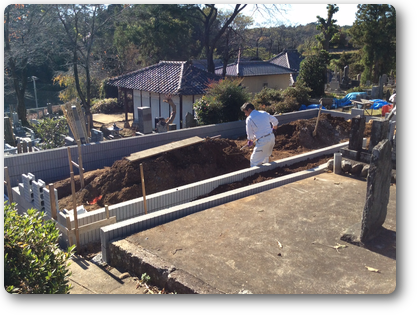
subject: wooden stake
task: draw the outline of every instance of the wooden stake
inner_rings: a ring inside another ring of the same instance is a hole
[[[143,198],[145,214],[147,214],[147,207],[146,200],[145,183],[144,181],[143,166],[141,162],[140,166],[141,180],[142,188]]]
[[[82,158],[81,149],[81,143],[79,139],[77,140],[78,150],[78,161],[79,165],[80,181],[81,189],[85,188],[84,187],[84,183],[83,168]]]
[[[57,215],[56,202],[54,190],[54,186],[53,184],[49,184],[50,201],[51,207],[51,215],[54,220],[57,220]]]
[[[313,132],[313,137],[315,137],[317,133],[317,129],[320,116],[322,105],[320,105],[318,114],[316,122],[315,128]]]
[[[73,203],[74,222],[75,226],[76,239],[76,243],[77,249],[80,248],[79,237],[78,222],[78,218],[76,202],[75,187],[74,173],[72,171],[71,173],[71,187]]]
[[[73,244],[72,235],[71,230],[72,232],[72,228],[70,219],[69,215],[66,215],[66,222],[68,231],[68,235],[67,235],[69,243],[69,246],[72,246]]]
[[[70,173],[73,172],[72,162],[71,153],[70,147],[67,147],[68,160],[69,160]]]
[[[70,168],[71,184],[71,188],[73,200],[73,208],[75,229],[76,237],[76,244],[77,248],[80,248],[79,239],[78,220],[77,209],[76,205],[75,186],[75,182],[73,169],[72,164],[71,151],[69,147],[67,147],[68,156]]]
[[[105,205],[105,209],[106,219],[109,219],[110,215],[109,217],[109,209],[108,205]]]

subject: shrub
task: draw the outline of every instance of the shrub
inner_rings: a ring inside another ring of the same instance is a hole
[[[31,127],[35,133],[36,137],[40,138],[42,140],[38,145],[39,148],[44,149],[48,149],[61,147],[65,145],[65,139],[61,135],[67,136],[69,133],[66,117],[61,117],[59,118],[46,118],[40,121],[39,123],[31,124]]]
[[[297,101],[299,105],[305,104],[305,105],[309,103],[310,95],[312,91],[312,89],[305,85],[305,83],[297,81],[294,87],[289,87],[284,90],[282,94],[283,94],[284,98],[288,97],[293,98]]]
[[[300,105],[296,98],[290,96],[286,96],[284,100],[280,102],[276,105],[274,107],[275,114],[281,113],[285,113],[289,112],[298,111],[300,107]]]
[[[30,209],[23,215],[18,215],[14,202],[10,205],[5,201],[4,206],[4,272],[5,278],[4,280],[5,288],[8,293],[29,294],[67,294],[71,287],[68,280],[70,274],[66,267],[70,258],[73,254],[74,246],[69,247],[66,251],[62,251],[58,245],[59,231],[55,226],[53,221],[44,219],[44,213],[34,209]]]
[[[204,102],[200,104],[196,103],[195,108],[201,105],[206,104],[211,109],[207,112],[207,116],[210,116],[211,123],[220,123],[234,121],[244,118],[244,115],[240,108],[244,103],[250,100],[251,94],[245,90],[245,88],[240,85],[243,80],[237,80],[225,79],[217,82],[213,82],[209,84],[206,95],[204,97]],[[201,121],[198,114],[196,110],[199,122]]]
[[[123,110],[123,104],[118,103],[118,102],[117,98],[109,98],[105,99],[97,99],[93,100],[92,104],[91,109],[90,108],[92,114],[98,113],[109,114],[115,113],[124,111]]]
[[[199,124],[202,125],[214,124],[219,122],[219,119],[218,114],[221,110],[218,105],[219,104],[209,104],[204,95],[203,97],[194,103],[193,107],[196,114],[196,117]]]
[[[251,102],[255,107],[258,105],[262,105],[269,106],[277,103],[283,100],[283,96],[282,96],[280,91],[273,89],[265,87],[259,92],[255,94]]]

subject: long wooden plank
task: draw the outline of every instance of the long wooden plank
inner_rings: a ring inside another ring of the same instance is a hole
[[[196,136],[190,138],[174,142],[164,145],[149,149],[134,153],[127,157],[125,158],[130,161],[135,161],[146,158],[165,152],[170,151],[198,143],[203,141],[206,140],[200,137]]]

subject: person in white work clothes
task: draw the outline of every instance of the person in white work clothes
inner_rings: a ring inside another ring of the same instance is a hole
[[[268,163],[275,143],[275,136],[272,130],[277,129],[278,123],[278,119],[266,112],[256,110],[253,104],[247,102],[241,106],[241,110],[246,114],[246,130],[249,147],[256,143],[250,159],[250,167],[256,166],[264,163]]]

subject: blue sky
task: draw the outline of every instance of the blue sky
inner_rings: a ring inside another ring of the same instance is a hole
[[[279,25],[283,24],[288,26],[305,25],[312,22],[316,22],[317,20],[316,16],[318,15],[324,18],[327,18],[327,4],[323,3],[319,4],[317,3],[306,3],[300,4],[291,3],[287,4],[276,4],[281,6],[286,12],[279,16],[276,21],[272,21],[272,24],[270,23],[258,13],[253,14],[254,5],[250,4],[241,12],[245,15],[251,16],[255,19],[255,24],[273,26],[274,24]],[[334,16],[333,18],[337,20],[337,24],[341,26],[352,25],[355,19],[355,14],[357,10],[357,4],[352,4],[338,4],[339,10]],[[223,3],[217,5],[221,9],[232,10],[235,4],[229,4]]]

